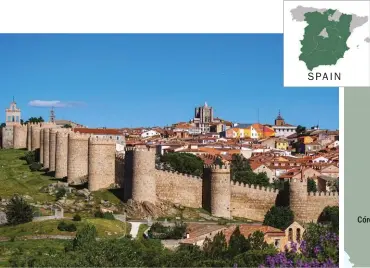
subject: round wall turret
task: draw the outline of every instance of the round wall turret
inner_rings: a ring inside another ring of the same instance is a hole
[[[49,137],[50,129],[48,128],[44,128],[43,131],[43,165],[45,169],[48,169],[49,167]]]
[[[95,191],[107,188],[115,183],[115,162],[116,144],[115,140],[110,139],[96,138],[89,138],[89,148],[88,169],[89,173],[88,184],[90,191]]]
[[[68,136],[70,132],[63,132],[59,131],[56,135],[56,139],[55,160],[55,178],[61,179],[67,177],[67,168],[68,162],[67,164],[68,150]]]
[[[53,128],[49,130],[49,170],[50,172],[54,172],[55,170],[56,144],[56,135],[59,129]]]
[[[13,143],[14,149],[23,149],[27,148],[27,129],[28,129],[27,125],[14,125]]]
[[[307,201],[308,197],[307,186],[307,178],[292,178],[289,183],[290,189],[290,209],[293,211],[294,215],[294,219],[299,222],[306,222],[307,218]]]
[[[31,129],[31,123],[28,123],[27,126],[27,150],[30,151],[31,151],[31,136],[32,138]]]
[[[137,147],[132,149],[132,166],[133,164],[132,173],[132,199],[139,202],[148,201],[154,204],[157,200],[156,193],[156,183],[154,175],[155,169],[155,160],[156,150],[145,146]]]
[[[72,133],[69,135],[68,146],[68,156],[67,161],[68,165],[67,174],[67,182],[70,184],[82,184],[87,181],[88,171],[88,142],[90,135],[83,134],[77,133]]]
[[[230,167],[226,166],[212,165],[211,167],[210,165],[211,173],[211,213],[213,216],[225,218],[227,219],[231,217],[230,209],[231,197],[230,173]]]
[[[33,124],[31,128],[31,150],[33,151],[37,151],[35,150],[40,149],[40,131],[41,129],[39,124]]]
[[[44,131],[42,128],[40,131],[40,163],[43,164],[44,162]]]

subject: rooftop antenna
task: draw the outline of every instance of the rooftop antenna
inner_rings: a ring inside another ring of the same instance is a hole
[[[13,95],[13,104],[15,101],[15,99]]]

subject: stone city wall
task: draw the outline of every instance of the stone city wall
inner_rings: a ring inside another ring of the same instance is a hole
[[[251,185],[235,182],[231,182],[231,215],[233,216],[246,218],[255,220],[259,221],[263,221],[265,215],[270,208],[275,205],[275,202],[279,191],[269,188],[263,188],[255,185]]]
[[[173,203],[177,203],[187,207],[200,208],[202,207],[202,178],[194,176],[175,172],[159,170],[155,170],[154,175],[156,182],[156,190],[158,198],[160,199],[169,201]]]

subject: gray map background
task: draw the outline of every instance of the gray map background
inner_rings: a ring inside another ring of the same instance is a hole
[[[358,216],[366,216],[370,218],[370,174],[366,172],[370,171],[370,144],[367,140],[367,134],[370,134],[370,88],[352,88],[346,87],[344,90],[344,120],[345,124],[344,131],[344,158],[345,162],[344,171],[344,209],[345,213],[344,222],[344,248],[350,258],[350,262],[354,263],[354,267],[370,267],[370,223],[357,223]]]

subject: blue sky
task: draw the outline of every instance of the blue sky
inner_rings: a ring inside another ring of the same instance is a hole
[[[209,35],[204,34],[184,35],[163,35],[157,34],[145,35],[0,35],[0,86],[2,95],[0,102],[2,109],[8,107],[13,96],[22,110],[22,118],[27,119],[32,116],[41,116],[48,118],[50,108],[37,106],[48,106],[49,101],[60,101],[59,107],[55,109],[57,119],[67,119],[92,127],[130,127],[164,125],[190,120],[193,116],[195,107],[206,103],[214,107],[215,115],[227,120],[246,123],[257,122],[259,109],[259,118],[261,123],[272,123],[280,110],[287,123],[310,127],[319,121],[322,128],[339,129],[339,95],[338,88],[283,88],[283,36],[279,34]],[[5,120],[5,113],[1,122]]]

